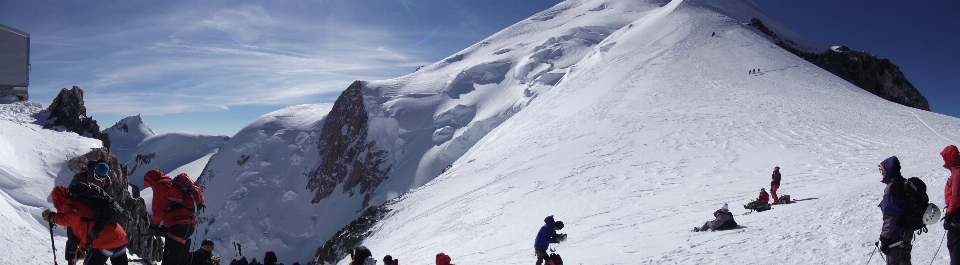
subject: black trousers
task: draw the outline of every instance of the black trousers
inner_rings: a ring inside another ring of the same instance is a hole
[[[91,249],[92,253],[88,253],[88,257],[84,264],[85,265],[104,265],[108,259],[110,260],[112,265],[128,265],[128,260],[126,250],[124,250],[120,253],[113,254],[113,257],[108,257],[102,250],[98,249]]]
[[[947,247],[949,251],[950,261],[950,265],[960,265],[960,229],[956,228],[952,228],[947,230]]]
[[[190,261],[189,259],[190,255],[191,238],[193,234],[195,224],[191,224],[187,225],[175,225],[168,228],[164,246],[164,252],[161,265],[189,265]],[[171,237],[171,235],[178,237],[185,241],[182,243]]]
[[[907,234],[902,237],[903,244],[899,246],[890,248],[890,249],[886,256],[887,265],[911,265],[911,256],[912,246],[913,232],[904,232]]]
[[[78,246],[80,241],[80,239],[73,234],[72,230],[68,227],[66,227],[67,235],[67,239],[64,250],[65,258],[68,262],[69,265],[75,264],[76,255]]]

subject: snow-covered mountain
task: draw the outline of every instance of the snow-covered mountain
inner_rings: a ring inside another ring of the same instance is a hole
[[[201,174],[202,168],[213,154],[227,141],[230,137],[179,132],[157,135],[144,122],[139,115],[124,118],[111,127],[102,131],[110,136],[111,143],[111,151],[123,164],[128,166],[130,171],[130,183],[143,187],[143,175],[149,170],[158,169],[169,174],[175,175],[181,173],[186,173],[195,179]],[[190,164],[195,166],[183,167]]]
[[[881,228],[877,206],[883,188],[875,165],[892,154],[901,157],[904,175],[921,177],[927,182],[931,201],[941,204],[946,173],[938,153],[946,145],[960,141],[960,119],[898,105],[873,95],[775,45],[775,40],[750,23],[754,18],[804,52],[824,52],[828,48],[791,31],[747,0],[678,0],[674,1],[570,0],[524,20],[444,60],[397,79],[353,83],[334,104],[299,105],[264,115],[227,140],[215,155],[185,148],[204,137],[151,142],[148,127],[128,124],[126,139],[111,131],[109,138],[157,153],[195,157],[150,166],[195,169],[210,156],[200,179],[209,203],[196,236],[214,239],[224,260],[234,256],[230,243],[239,243],[249,258],[274,249],[285,264],[309,261],[322,242],[359,215],[364,206],[392,200],[385,218],[378,222],[363,241],[377,258],[389,254],[408,264],[430,264],[437,252],[446,252],[458,264],[517,264],[533,262],[532,240],[547,214],[565,222],[570,240],[555,247],[568,264],[862,264],[874,258],[873,245]],[[0,105],[0,215],[3,219],[0,264],[39,264],[52,258],[48,232],[38,213],[49,206],[49,190],[70,180],[67,161],[103,144],[98,140],[42,128],[41,105],[27,102]],[[710,213],[725,202],[736,210],[768,185],[772,167],[779,165],[784,176],[780,194],[790,194],[798,202],[761,213],[736,215],[740,230],[693,234],[689,229],[713,218]],[[914,242],[914,262],[946,263],[945,249],[938,252],[942,230],[935,226]],[[63,246],[63,230],[55,230],[57,246]]]
[[[48,198],[54,185],[67,185],[74,174],[68,167],[68,160],[81,156],[94,148],[103,147],[100,140],[80,136],[73,132],[42,129],[42,125],[48,122],[40,104],[31,102],[17,102],[8,104],[0,104],[0,221],[0,247],[7,252],[0,256],[0,264],[43,264],[52,261],[53,255],[50,246],[51,237],[47,222],[43,221],[40,214],[45,209],[53,207]],[[65,231],[57,227],[55,231],[58,248],[62,248],[65,240]],[[62,258],[63,254],[61,249],[58,258]]]
[[[720,1],[704,0],[663,1],[571,0],[537,14],[443,60],[398,79],[352,83],[333,105],[304,105],[273,112],[250,124],[212,157],[201,178],[209,203],[199,233],[222,244],[240,243],[247,254],[275,250],[283,263],[310,260],[314,249],[366,208],[401,196],[365,243],[378,256],[391,254],[407,263],[428,263],[440,250],[452,255],[455,262],[510,264],[531,262],[533,237],[547,214],[566,221],[573,240],[561,249],[570,262],[587,264],[694,263],[847,263],[867,259],[880,222],[875,206],[883,189],[874,167],[890,154],[902,156],[907,174],[922,174],[935,192],[945,179],[937,165],[939,149],[960,139],[960,120],[901,106],[876,97],[776,46],[773,39],[750,24],[755,17],[794,48],[809,53],[826,52],[829,47],[803,37],[770,17],[749,0]],[[786,175],[782,192],[802,201],[759,215],[737,216],[745,228],[725,233],[691,234],[686,231],[708,219],[722,203],[744,204],[769,182],[769,172],[778,164]],[[803,250],[787,256],[775,251],[801,245]],[[936,236],[923,236],[917,244],[930,244]],[[218,249],[224,258],[235,255],[228,249]],[[933,251],[917,246],[917,257]],[[931,191],[934,202],[943,196]]]
[[[111,142],[111,152],[123,162],[125,163],[127,159],[135,154],[140,143],[146,139],[157,135],[152,129],[145,124],[140,115],[125,117],[109,128],[102,130],[109,135]]]

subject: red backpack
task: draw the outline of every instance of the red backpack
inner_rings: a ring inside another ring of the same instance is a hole
[[[204,198],[202,189],[195,185],[194,181],[185,173],[181,173],[172,179],[172,183],[181,191],[182,196],[179,198],[169,196],[168,199],[175,204],[179,204],[186,208],[192,212],[196,212],[197,208],[203,209],[204,205]]]

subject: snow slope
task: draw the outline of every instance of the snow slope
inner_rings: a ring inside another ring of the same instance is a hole
[[[214,154],[230,137],[183,132],[176,132],[158,135],[144,140],[139,146],[137,151],[127,160],[126,165],[129,167],[131,182],[139,187],[143,187],[143,176],[148,170],[158,169],[172,176],[186,172],[175,171],[175,170],[191,163],[206,163],[208,158]],[[200,172],[194,171],[196,175],[190,175],[195,181],[198,177]]]
[[[43,209],[52,208],[48,197],[54,185],[67,185],[74,174],[67,166],[68,161],[103,145],[99,140],[83,137],[71,132],[61,132],[42,128],[40,124],[46,123],[46,113],[40,104],[31,102],[18,102],[7,104],[0,104],[0,224],[0,248],[4,249],[5,254],[0,256],[0,264],[42,264],[53,260],[53,254],[50,248],[50,233],[46,223],[40,216]],[[65,231],[57,227],[56,232],[57,245],[62,249],[65,239]],[[58,257],[62,258],[63,253],[61,249]]]
[[[111,150],[121,163],[129,167],[130,183],[143,188],[143,175],[149,170],[158,169],[172,176],[182,173],[186,173],[194,179],[198,179],[203,167],[212,155],[227,141],[229,137],[180,132],[157,135],[145,124],[139,115],[125,118],[103,132],[109,134],[111,141]],[[182,167],[193,164],[187,168],[191,172],[179,171]]]
[[[264,115],[242,129],[233,137],[210,159],[198,184],[203,187],[208,209],[201,215],[197,232],[198,237],[210,238],[219,246],[229,246],[233,243],[240,243],[246,253],[257,253],[247,257],[262,256],[265,249],[275,249],[280,257],[290,257],[293,251],[302,252],[303,256],[310,256],[310,247],[319,245],[318,231],[324,231],[323,221],[332,219],[338,222],[348,222],[353,219],[348,214],[342,215],[335,214],[337,205],[333,200],[320,204],[310,204],[311,196],[302,196],[307,180],[302,176],[310,170],[311,164],[304,162],[316,160],[317,135],[325,117],[331,108],[331,103],[293,106]],[[225,260],[236,257],[230,247],[219,247],[216,251]]]
[[[371,204],[376,205],[430,181],[486,134],[560,81],[573,65],[592,52],[597,44],[613,32],[658,7],[663,3],[636,3],[609,1],[588,3],[563,3],[528,20],[520,22],[461,52],[407,76],[391,80],[363,83],[363,101],[369,117],[367,139],[387,152],[391,169],[388,178],[368,193],[361,189],[343,191],[343,183],[337,186],[333,195],[313,204],[314,192],[304,190],[308,183],[305,176],[321,164],[316,148],[326,112],[297,117],[288,110],[264,116],[228,142],[211,160],[202,177],[209,208],[203,216],[206,223],[200,225],[201,235],[214,239],[219,244],[241,243],[245,253],[259,253],[273,249],[284,263],[312,260],[314,250],[337,231],[360,214],[364,199],[369,195]],[[297,125],[288,125],[295,118],[310,118]],[[267,124],[262,119],[279,121]],[[225,258],[235,253],[220,253]]]
[[[883,188],[876,165],[890,155],[900,156],[905,176],[919,176],[927,182],[931,201],[943,205],[942,189],[948,175],[938,154],[943,147],[960,141],[960,119],[909,108],[880,99],[776,47],[756,31],[744,25],[753,16],[772,22],[751,1],[676,0],[630,23],[603,40],[581,61],[570,67],[562,81],[485,136],[436,179],[402,196],[386,219],[379,223],[364,243],[377,258],[389,254],[407,264],[429,264],[437,252],[449,253],[456,264],[528,264],[534,262],[532,244],[544,217],[552,214],[564,222],[571,240],[556,246],[569,264],[865,264],[870,257],[880,229],[879,203]],[[799,202],[744,216],[741,206],[757,195],[760,188],[768,187],[773,166],[780,166],[784,176],[780,194],[789,194]],[[935,257],[943,230],[937,225],[918,237],[913,250],[914,262],[947,264],[945,248]],[[694,233],[689,230],[712,218],[711,212],[729,202],[742,228],[730,231]],[[593,6],[607,6],[614,1],[576,1]],[[747,75],[752,68],[762,69],[761,74]],[[625,5],[643,3],[615,1]]]
[[[943,201],[938,191],[946,179],[937,152],[960,137],[960,120],[908,108],[882,100],[782,50],[746,23],[755,17],[805,51],[823,51],[827,46],[808,40],[777,22],[748,0],[722,1],[700,0],[667,1],[571,0],[532,16],[460,52],[409,75],[391,80],[360,82],[368,129],[365,140],[387,154],[389,177],[373,189],[349,188],[339,182],[329,197],[315,196],[305,177],[321,163],[316,149],[330,105],[296,106],[265,115],[241,131],[211,158],[201,180],[209,203],[198,232],[222,246],[240,242],[249,258],[273,249],[284,263],[308,261],[322,242],[359,215],[365,197],[374,205],[402,196],[388,217],[365,242],[379,258],[387,253],[413,264],[430,263],[435,253],[445,251],[459,263],[515,264],[531,262],[533,237],[547,214],[565,221],[572,239],[559,250],[572,264],[703,263],[848,264],[867,260],[880,227],[877,205],[882,188],[875,165],[892,154],[902,157],[905,175],[922,175],[929,183],[932,201]],[[687,231],[713,217],[709,214],[727,201],[736,209],[769,185],[769,172],[780,165],[785,176],[781,194],[790,194],[800,202],[760,214],[736,217],[744,228],[726,232],[694,234]],[[918,259],[932,256],[938,235],[921,235],[914,252]],[[229,248],[217,248],[223,258],[237,255]],[[763,71],[749,76],[748,71],[756,67]]]

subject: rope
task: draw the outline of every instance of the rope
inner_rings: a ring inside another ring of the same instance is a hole
[[[943,243],[943,242],[947,235],[947,231],[945,229],[944,234],[944,235],[940,243],[931,260],[930,264],[933,264],[934,261]]]
[[[872,259],[872,258],[877,251],[877,249],[875,248],[868,259],[868,260],[866,264],[869,264]]]

